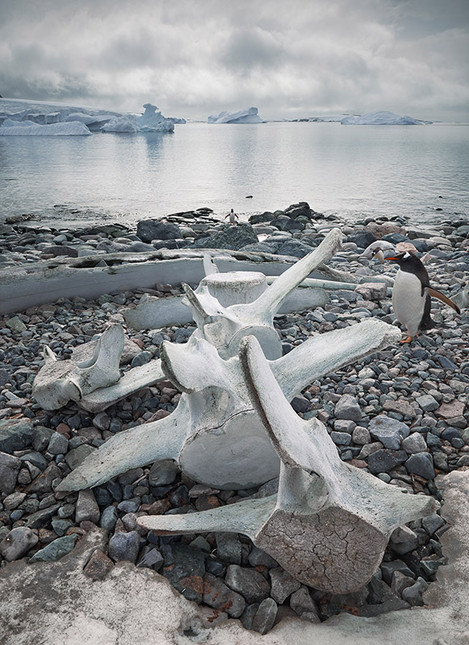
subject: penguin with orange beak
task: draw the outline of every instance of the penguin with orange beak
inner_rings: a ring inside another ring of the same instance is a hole
[[[435,327],[435,321],[430,317],[431,303],[431,297],[436,297],[455,310],[459,314],[460,310],[457,304],[440,292],[431,287],[428,274],[421,260],[415,255],[416,249],[411,243],[400,243],[396,245],[396,252],[383,259],[397,262],[399,266],[392,292],[392,303],[394,312],[399,322],[406,328],[408,335],[401,343],[410,343],[419,331],[425,331]]]

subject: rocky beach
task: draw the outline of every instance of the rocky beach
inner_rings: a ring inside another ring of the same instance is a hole
[[[279,481],[272,480],[257,489],[222,491],[191,481],[169,460],[129,471],[106,484],[76,493],[62,493],[55,491],[64,477],[109,438],[126,429],[163,418],[174,410],[181,395],[169,380],[158,382],[93,415],[74,403],[55,411],[44,411],[31,396],[33,381],[44,361],[41,353],[47,344],[61,360],[76,356],[87,342],[95,341],[111,322],[123,324],[127,336],[122,372],[159,357],[162,342],[185,343],[195,329],[195,323],[139,331],[126,325],[125,311],[136,307],[146,294],[162,298],[182,295],[182,286],[155,282],[154,287],[103,294],[92,301],[80,297],[64,298],[0,316],[0,562],[4,575],[15,561],[26,558],[29,568],[40,562],[55,562],[71,553],[97,529],[103,538],[82,569],[91,582],[106,579],[124,561],[162,574],[180,594],[201,607],[204,629],[236,618],[247,629],[264,635],[284,619],[293,617],[319,624],[344,611],[360,617],[374,617],[396,610],[421,606],[447,556],[440,540],[450,526],[438,512],[394,531],[381,566],[366,587],[352,594],[332,595],[302,585],[247,538],[236,534],[201,534],[159,537],[137,525],[138,516],[195,512],[273,494]],[[314,249],[333,226],[342,229],[344,245],[327,265],[360,283],[356,288],[330,291],[328,304],[298,313],[280,315],[274,320],[285,354],[312,336],[374,318],[394,324],[390,295],[396,265],[362,257],[365,249],[376,240],[413,243],[429,273],[432,286],[452,298],[463,292],[469,278],[469,223],[465,221],[442,222],[431,229],[413,226],[398,216],[349,224],[332,216],[325,217],[303,202],[282,210],[250,216],[249,222],[232,225],[219,221],[209,209],[172,214],[161,220],[140,220],[135,230],[116,223],[73,229],[53,229],[28,221],[10,221],[0,230],[0,270],[55,260],[92,257],[98,267],[110,254],[225,249],[259,263],[280,256],[295,261]],[[395,345],[315,381],[291,402],[294,409],[303,419],[317,418],[324,423],[343,460],[393,485],[442,500],[436,477],[469,467],[469,310],[463,298],[460,314],[432,299],[432,316],[438,326],[405,345]]]

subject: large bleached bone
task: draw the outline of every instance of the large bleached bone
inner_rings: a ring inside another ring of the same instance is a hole
[[[197,330],[186,344],[162,343],[162,367],[165,374],[183,393],[177,408],[168,419],[177,414],[177,428],[184,427],[183,439],[171,444],[172,438],[158,431],[158,441],[151,441],[146,447],[147,435],[139,428],[126,431],[124,440],[118,440],[119,435],[105,443],[61,483],[61,490],[74,490],[93,486],[112,477],[138,465],[143,466],[163,458],[161,454],[174,459],[190,478],[218,488],[233,489],[251,488],[277,476],[279,472],[279,460],[260,417],[252,405],[238,356],[224,360],[212,345]],[[368,320],[353,326],[313,337],[285,356],[269,362],[280,383],[286,397],[290,400],[312,381],[347,364],[360,360],[398,340],[401,334],[397,328],[376,320]],[[178,448],[168,452],[165,443]],[[99,478],[95,472],[99,462]]]
[[[330,259],[341,246],[342,234],[338,229],[332,229],[317,248],[299,261],[280,276],[269,287],[264,275],[256,272],[217,274],[206,275],[195,292],[185,284],[187,301],[193,312],[194,319],[203,335],[217,350],[222,358],[228,358],[237,354],[240,341],[247,335],[253,335],[258,338],[267,358],[274,359],[281,356],[281,344],[273,325],[273,318],[286,298],[310,273]]]
[[[288,403],[268,364],[256,339],[252,337],[244,340],[240,349],[241,366],[255,408],[281,460],[279,491],[277,496],[243,502],[204,512],[182,515],[141,517],[137,520],[141,526],[161,533],[238,532],[248,535],[255,544],[276,559],[282,567],[303,583],[328,592],[346,593],[359,589],[368,582],[379,566],[390,534],[396,527],[434,512],[439,505],[433,498],[420,495],[411,495],[341,461],[324,425],[315,419],[307,423],[299,418]]]
[[[46,362],[37,375],[33,384],[32,395],[41,406],[47,410],[57,409],[67,404],[70,400],[77,401],[99,388],[107,387],[120,379],[119,363],[124,347],[124,332],[122,326],[118,324],[113,324],[102,334],[97,344],[92,358],[78,364],[70,360],[58,361],[55,355],[50,348],[45,348]]]

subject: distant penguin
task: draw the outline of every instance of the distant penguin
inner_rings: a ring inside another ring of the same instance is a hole
[[[377,240],[369,245],[361,255],[359,256],[370,260],[376,258],[383,264],[385,258],[384,253],[390,251],[395,251],[395,247],[392,243],[382,240]]]
[[[413,253],[417,250],[412,244],[404,243],[396,246],[397,253],[391,256],[385,257],[385,260],[398,262],[399,270],[396,276],[392,292],[392,303],[395,315],[400,323],[407,329],[408,335],[406,339],[399,341],[403,343],[409,343],[418,332],[428,330],[434,327],[435,323],[430,315],[431,305],[431,296],[436,297],[451,307],[459,314],[460,308],[449,298],[435,289],[431,288],[428,274],[420,259]]]

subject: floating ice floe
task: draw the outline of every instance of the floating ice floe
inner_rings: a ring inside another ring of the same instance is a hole
[[[16,123],[11,122],[5,125],[5,121],[0,128],[0,136],[36,136],[40,135],[53,136],[77,136],[90,135],[91,132],[87,126],[77,121],[69,122],[63,122],[44,125],[37,124],[30,121],[24,121]]]
[[[108,123],[103,126],[102,131],[107,132],[135,133],[138,132],[174,132],[174,124],[172,120],[164,117],[155,105],[148,103],[144,104],[145,112],[140,116],[129,114],[112,118]]]
[[[401,116],[389,111],[378,111],[359,116],[347,116],[341,120],[341,125],[423,125],[431,123],[429,122],[416,119],[409,116]]]
[[[236,123],[234,124],[243,123],[264,123],[265,121],[258,116],[258,107],[252,107],[234,113],[222,112],[217,115],[212,115],[208,117],[208,123]]]

